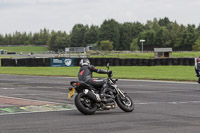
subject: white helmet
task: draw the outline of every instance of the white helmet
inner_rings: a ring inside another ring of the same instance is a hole
[[[81,60],[79,64],[81,66],[89,66],[90,65],[90,61],[86,58],[85,58],[81,59]]]

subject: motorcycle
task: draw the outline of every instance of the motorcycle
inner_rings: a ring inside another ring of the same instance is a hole
[[[108,88],[107,88],[103,98],[100,97],[101,93],[100,90],[102,89],[98,88],[95,88],[92,86],[82,81],[71,81],[70,84],[71,84],[73,88],[69,88],[70,92],[68,94],[68,99],[69,99],[76,94],[74,93],[77,92],[74,102],[76,107],[79,111],[85,115],[91,115],[95,113],[96,111],[100,111],[113,109],[117,107],[118,104],[119,108],[125,112],[132,112],[134,109],[134,104],[131,98],[124,92],[119,89],[116,83],[119,80],[117,79],[112,79],[112,74],[108,74],[108,78],[106,80]],[[109,70],[109,62],[107,65],[107,69]],[[117,106],[116,104],[117,102]]]

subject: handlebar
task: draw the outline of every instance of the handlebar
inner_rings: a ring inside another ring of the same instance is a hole
[[[109,76],[107,80],[109,80],[109,79],[114,83],[115,83],[119,80],[117,79],[113,79],[110,77]]]

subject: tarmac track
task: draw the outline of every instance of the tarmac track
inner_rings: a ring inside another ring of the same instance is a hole
[[[96,132],[101,133],[165,133],[199,133],[200,129],[200,86],[196,83],[161,82],[153,81],[123,80],[118,81],[118,86],[128,93],[135,103],[135,110],[131,113],[125,113],[119,109],[109,110],[110,111],[96,112],[94,115],[88,116],[83,115],[75,109],[70,110],[58,111],[36,112],[22,113],[0,114],[0,132],[3,133],[92,133]],[[8,98],[25,99],[26,101],[33,100],[30,104],[34,104],[35,102],[42,103],[46,102],[56,104],[72,104],[74,100],[66,100],[66,95],[67,91],[65,90],[71,80],[77,80],[73,78],[40,76],[28,76],[6,75],[0,75],[0,98]],[[7,102],[0,100],[0,108],[18,106]]]

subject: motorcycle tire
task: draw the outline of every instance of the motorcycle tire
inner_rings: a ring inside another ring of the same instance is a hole
[[[95,113],[97,109],[97,107],[95,103],[96,102],[94,102],[87,97],[84,93],[78,93],[75,98],[75,105],[79,111],[85,115],[91,115]],[[85,103],[86,100],[92,102],[90,103],[92,106],[90,108],[85,105],[88,103]],[[82,100],[84,101],[81,101]]]
[[[116,99],[117,104],[121,110],[123,110],[125,112],[132,112],[134,109],[134,104],[131,98],[126,94],[124,95],[127,97],[123,98],[121,97],[123,96],[117,95],[115,101]],[[129,103],[126,103],[127,102]]]

